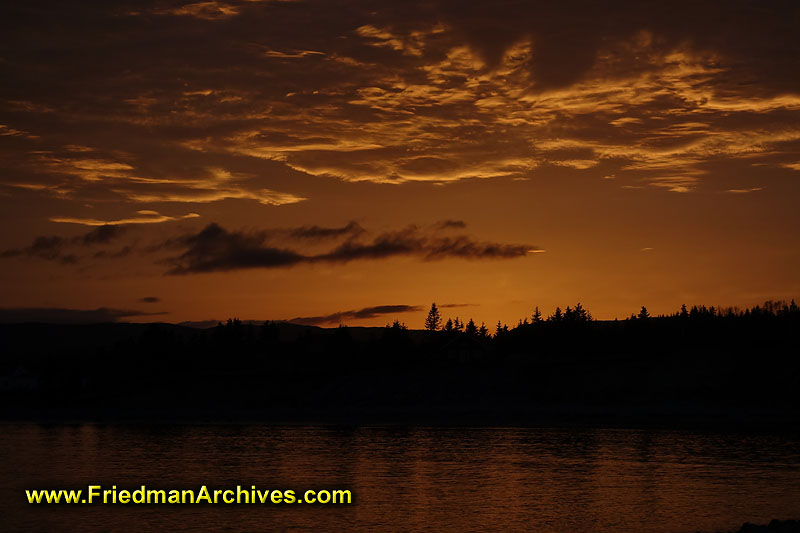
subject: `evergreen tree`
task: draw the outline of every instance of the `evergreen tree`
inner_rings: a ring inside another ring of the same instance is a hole
[[[467,334],[473,335],[477,335],[478,331],[477,327],[473,319],[471,317],[466,325],[465,330]]]
[[[651,317],[645,306],[642,306],[637,318],[641,320],[645,320]]]
[[[483,321],[478,331],[478,336],[485,338],[487,337],[489,333],[488,329]]]
[[[591,313],[586,309],[585,309],[579,301],[574,308],[574,313],[576,321],[583,322],[589,322],[593,320]]]
[[[438,309],[434,301],[432,305],[430,310],[425,321],[425,329],[431,331],[435,331],[439,329],[441,325],[441,317]]]
[[[532,316],[532,323],[537,323],[542,322],[542,315],[538,306],[536,306],[534,310],[534,312]]]
[[[448,318],[448,319],[443,328],[444,331],[450,332],[454,330],[454,325],[453,320]]]

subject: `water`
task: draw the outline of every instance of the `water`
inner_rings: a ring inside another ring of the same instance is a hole
[[[747,521],[765,523],[774,518],[800,518],[800,440],[773,435],[721,434],[675,431],[592,429],[373,427],[317,427],[249,425],[177,425],[130,426],[13,424],[0,426],[0,529],[11,531],[140,531],[144,530],[315,531],[461,531],[524,530],[542,532],[664,532],[729,531]],[[294,505],[30,505],[25,502],[25,488],[83,488],[91,484],[124,488],[150,487],[183,488],[243,486],[276,489],[340,488],[352,490],[354,503],[348,506]]]

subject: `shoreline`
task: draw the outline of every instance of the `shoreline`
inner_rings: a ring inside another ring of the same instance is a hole
[[[759,413],[735,411],[710,414],[604,411],[587,412],[556,410],[519,413],[416,412],[393,413],[361,412],[338,413],[258,409],[219,410],[85,409],[56,408],[52,409],[12,409],[0,412],[0,424],[78,425],[83,424],[116,425],[259,425],[282,426],[376,426],[456,428],[500,428],[672,430],[731,432],[746,431],[788,433],[796,433],[800,438],[800,415],[785,413]]]

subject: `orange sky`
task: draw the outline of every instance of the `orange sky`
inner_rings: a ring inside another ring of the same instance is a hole
[[[646,304],[652,313],[672,312],[682,304],[745,305],[800,295],[800,79],[800,12],[794,2],[680,2],[656,6],[616,2],[613,9],[586,2],[423,2],[415,3],[240,0],[225,2],[87,2],[77,6],[51,1],[26,2],[9,8],[0,25],[0,296],[1,318],[34,317],[37,309],[103,310],[94,316],[133,321],[305,318],[304,323],[382,325],[396,318],[418,328],[431,301],[444,305],[443,315],[513,324],[538,306],[546,312],[581,301],[598,318],[626,317]]]

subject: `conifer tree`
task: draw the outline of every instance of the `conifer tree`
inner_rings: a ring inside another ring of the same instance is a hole
[[[438,309],[434,301],[431,306],[431,308],[426,318],[425,323],[425,329],[431,331],[435,331],[439,329],[441,325],[441,317]]]

